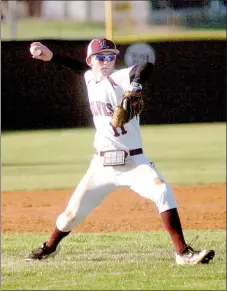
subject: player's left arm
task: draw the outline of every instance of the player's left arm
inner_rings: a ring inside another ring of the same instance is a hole
[[[115,127],[120,127],[126,123],[127,123],[136,116],[140,115],[142,111],[144,106],[143,95],[143,88],[144,84],[148,81],[153,71],[153,64],[149,62],[134,66],[130,68],[126,69],[126,71],[129,70],[129,79],[128,81],[130,84],[125,91],[122,97],[121,104],[116,107],[113,114],[111,123]]]
[[[144,86],[151,76],[153,72],[153,68],[154,66],[153,64],[149,62],[144,62],[146,63],[139,64],[132,67],[129,73],[130,84],[133,83],[137,83],[141,85],[142,86]]]

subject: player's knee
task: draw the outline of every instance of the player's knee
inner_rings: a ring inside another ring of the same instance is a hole
[[[156,187],[155,202],[159,212],[160,213],[173,208],[176,208],[177,206],[171,187],[167,184],[165,183],[161,183],[163,184],[158,184]]]
[[[76,225],[76,219],[75,215],[71,212],[70,211],[68,212],[64,212],[58,216],[56,223],[57,228],[61,231],[68,232],[66,231],[71,231]]]

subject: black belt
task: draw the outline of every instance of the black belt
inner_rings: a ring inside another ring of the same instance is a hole
[[[137,149],[130,150],[128,151],[130,152],[125,152],[127,157],[128,153],[129,153],[130,156],[134,156],[136,155],[143,154],[143,149],[141,148],[137,148]],[[103,157],[106,151],[96,151],[96,154],[102,157]]]

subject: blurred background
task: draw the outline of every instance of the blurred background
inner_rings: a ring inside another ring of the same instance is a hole
[[[226,0],[159,0],[137,1],[49,1],[15,0],[11,1],[1,0],[2,40],[22,40],[49,37],[47,38],[68,39],[86,39],[104,33],[107,26],[112,17],[113,36],[135,34],[139,35],[147,34],[152,32],[157,33],[191,29],[225,29],[226,23]],[[112,2],[111,9],[111,13],[108,7],[108,2]]]
[[[1,0],[1,31],[2,87],[2,129],[28,129],[89,126],[93,124],[87,100],[83,77],[81,73],[73,72],[62,66],[48,62],[33,60],[29,52],[29,47],[32,41],[41,41],[50,48],[53,52],[77,57],[84,61],[86,54],[86,48],[89,41],[93,38],[105,36],[114,40],[121,51],[117,64],[117,68],[133,65],[146,59],[156,64],[153,77],[146,89],[147,99],[146,110],[141,119],[142,124],[190,123],[195,122],[217,122],[226,120],[226,26],[226,11],[227,1],[217,0],[165,0],[127,1],[10,1]]]

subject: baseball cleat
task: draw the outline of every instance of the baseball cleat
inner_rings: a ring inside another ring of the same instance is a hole
[[[189,246],[187,246],[183,252],[184,253],[178,254],[175,253],[175,255],[176,263],[181,265],[190,264],[188,265],[201,264],[207,264],[208,262],[214,258],[215,254],[214,250],[208,250],[196,251]]]
[[[60,245],[57,246],[56,249],[52,249],[46,245],[46,242],[44,242],[40,247],[32,251],[30,255],[25,256],[25,261],[29,261],[42,260],[52,257],[56,256],[60,249]]]

